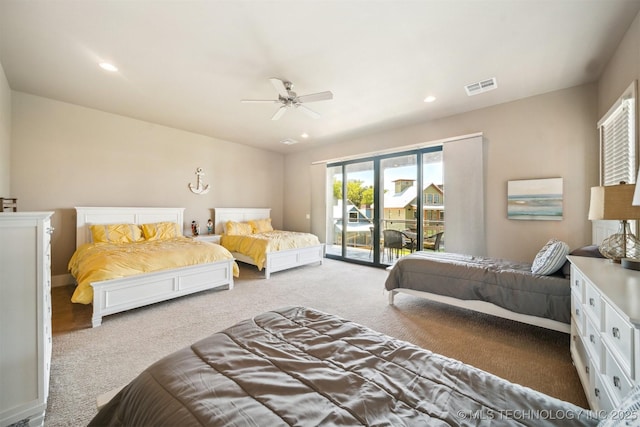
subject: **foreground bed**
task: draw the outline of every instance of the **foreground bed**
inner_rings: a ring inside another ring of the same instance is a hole
[[[237,260],[249,264],[254,265],[260,270],[264,269],[266,279],[270,279],[270,274],[276,272],[314,263],[323,264],[325,252],[324,244],[320,243],[317,236],[307,233],[296,233],[276,230],[264,233],[248,233],[255,235],[233,236],[228,236],[227,226],[230,222],[236,224],[249,225],[249,222],[267,221],[270,226],[270,208],[215,208],[215,233],[222,235],[221,244],[229,249]],[[239,237],[246,239],[262,239],[253,243],[249,242],[229,241]],[[278,247],[275,243],[283,242],[286,238],[286,242],[282,248]]]
[[[208,289],[222,287],[233,288],[234,270],[237,274],[237,267],[230,253],[222,248],[210,246],[208,251],[215,252],[204,261],[195,264],[153,271],[104,280],[95,280],[90,277],[101,277],[102,273],[94,274],[90,272],[74,274],[76,281],[80,275],[88,277],[88,280],[79,280],[72,301],[86,304],[93,303],[92,327],[100,326],[104,316],[175,298]],[[176,230],[183,230],[183,208],[141,208],[119,207],[77,207],[76,246],[77,251],[92,242],[91,225],[131,224],[136,225],[162,223],[176,223]],[[197,242],[182,238],[195,245],[211,245],[207,243]]]
[[[394,304],[394,295],[400,292],[481,312],[568,333],[570,332],[570,319],[571,301],[569,280],[562,275],[540,275],[531,273],[531,264],[459,254],[417,252],[401,258],[390,270],[385,286],[389,293],[389,304]]]
[[[144,371],[104,406],[90,424],[96,426],[119,425],[204,425],[208,426],[351,425],[441,426],[445,425],[536,425],[588,426],[598,424],[594,414],[569,403],[509,382],[486,372],[384,335],[352,322],[304,307],[292,307],[265,313],[239,323],[160,360]]]

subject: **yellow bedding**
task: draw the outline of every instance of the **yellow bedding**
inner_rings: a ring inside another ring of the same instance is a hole
[[[247,235],[221,235],[221,245],[230,251],[239,253],[247,256],[252,259],[260,271],[263,267],[266,260],[266,253],[310,246],[321,245],[318,237],[313,234],[278,230]]]
[[[90,243],[80,246],[73,255],[68,266],[69,270],[77,282],[77,286],[72,297],[71,302],[88,304],[93,301],[93,289],[89,283],[162,270],[213,262],[233,258],[230,252],[221,246],[184,237],[177,237],[166,240],[147,240],[129,243]],[[239,270],[237,264],[233,262],[233,273],[235,277],[239,277]]]

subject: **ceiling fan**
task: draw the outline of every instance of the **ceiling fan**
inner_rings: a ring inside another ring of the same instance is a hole
[[[315,119],[319,118],[320,114],[310,109],[302,104],[306,103],[332,99],[333,95],[331,91],[326,91],[317,93],[299,96],[292,90],[293,84],[288,81],[275,78],[269,78],[278,93],[278,99],[272,100],[240,100],[244,103],[263,103],[282,104],[272,117],[272,120],[278,120],[289,108],[294,107],[300,110],[309,116]]]

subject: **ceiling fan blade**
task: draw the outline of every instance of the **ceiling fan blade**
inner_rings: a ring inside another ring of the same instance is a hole
[[[282,80],[275,78],[270,78],[270,80],[272,84],[280,96],[287,98],[289,95],[284,83]]]
[[[283,105],[283,106],[280,107],[272,117],[271,120],[277,120],[286,112],[287,108],[287,107]]]
[[[320,114],[316,112],[301,104],[296,104],[296,108],[300,109],[303,112],[309,116],[315,119],[319,118],[320,116]]]
[[[244,99],[239,102],[244,103],[270,103],[268,104],[278,103],[281,101],[277,100],[258,100]]]
[[[329,100],[333,99],[333,95],[331,91],[324,91],[326,92],[322,92],[306,95],[296,97],[299,102],[313,102],[325,100]]]

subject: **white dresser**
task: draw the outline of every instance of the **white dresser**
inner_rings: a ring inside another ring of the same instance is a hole
[[[618,405],[622,399],[640,379],[640,271],[629,270],[605,259],[574,256],[568,256],[571,263],[572,312],[571,341],[571,354],[592,410],[609,411]]]
[[[51,320],[51,259],[50,242],[52,212],[0,213],[0,427],[19,422],[32,426],[43,424],[47,401],[52,343]]]

